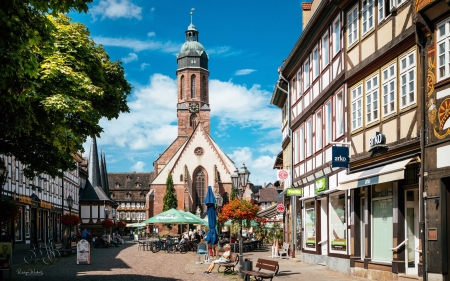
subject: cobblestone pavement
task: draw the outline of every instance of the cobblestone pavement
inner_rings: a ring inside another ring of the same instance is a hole
[[[46,265],[41,262],[37,262],[31,265],[23,264],[17,264],[13,266],[12,277],[13,281],[22,280],[26,281],[37,280],[57,280],[62,281],[75,280],[92,280],[99,281],[104,280],[115,281],[124,280],[128,281],[137,280],[153,280],[157,281],[188,280],[202,281],[206,280],[223,281],[239,280],[237,275],[225,275],[217,273],[216,267],[211,275],[203,274],[208,265],[202,264],[196,264],[197,256],[195,252],[169,254],[165,252],[153,253],[149,251],[138,251],[138,244],[129,242],[117,248],[91,248],[91,265],[76,265],[76,254],[66,257],[62,257],[59,262],[51,265]],[[354,280],[366,280],[359,278],[355,278],[328,270],[321,266],[308,264],[288,259],[274,259],[280,262],[280,272],[273,280],[331,280],[335,281]],[[249,258],[254,261],[258,258],[269,258],[270,252],[266,249],[252,252],[244,253],[244,258]]]

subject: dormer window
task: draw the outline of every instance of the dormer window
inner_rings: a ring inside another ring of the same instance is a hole
[[[120,186],[121,186],[119,182],[116,182],[115,186],[117,187],[115,188],[120,188]]]

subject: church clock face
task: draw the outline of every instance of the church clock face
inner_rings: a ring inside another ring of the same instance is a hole
[[[190,103],[189,106],[189,111],[192,113],[198,113],[199,109],[199,107],[197,103]]]

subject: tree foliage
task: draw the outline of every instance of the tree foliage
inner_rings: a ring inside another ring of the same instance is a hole
[[[70,10],[87,11],[87,4],[92,0],[2,0],[0,4],[0,23],[2,27],[0,31],[0,60],[2,67],[0,74],[0,113],[2,117],[0,121],[0,154],[13,155],[23,164],[26,176],[31,177],[36,174],[45,173],[52,176],[61,175],[61,171],[75,169],[73,154],[83,150],[82,144],[91,136],[99,136],[103,129],[98,124],[101,118],[117,118],[121,112],[129,112],[126,99],[132,89],[125,78],[124,70],[119,61],[112,62],[104,49],[92,40],[86,27],[78,23],[72,23],[68,17],[59,14]]]
[[[178,203],[175,192],[172,175],[170,172],[169,174],[166,181],[166,192],[163,199],[163,212],[172,209],[172,208],[177,209],[178,207]]]
[[[237,198],[238,197],[236,191],[236,190],[233,184],[232,183],[231,193],[230,191],[230,196],[229,200],[232,201],[232,200]]]

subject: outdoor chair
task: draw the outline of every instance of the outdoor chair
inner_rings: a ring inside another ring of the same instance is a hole
[[[205,261],[207,260],[208,250],[207,244],[203,242],[202,242],[198,244],[197,251],[197,260],[196,264],[201,264],[201,256],[203,256]]]
[[[286,258],[288,257],[289,243],[284,242],[282,248],[278,250],[278,254],[280,258],[284,256],[285,254]]]

